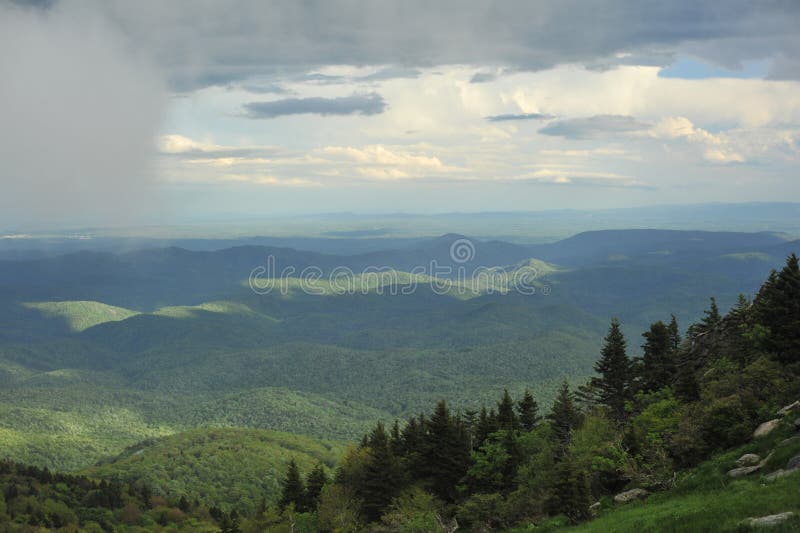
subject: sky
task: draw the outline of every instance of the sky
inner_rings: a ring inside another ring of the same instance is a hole
[[[0,224],[7,226],[143,223],[220,217],[345,212],[450,212],[592,208],[714,202],[800,201],[800,1],[647,1],[636,0],[450,1],[195,1],[57,0],[49,2],[0,2]]]

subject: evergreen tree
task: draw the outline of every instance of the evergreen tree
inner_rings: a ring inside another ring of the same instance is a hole
[[[286,476],[282,483],[282,488],[281,497],[279,501],[279,508],[284,509],[292,503],[297,511],[302,511],[306,500],[305,489],[298,467],[294,459],[291,459],[288,466]]]
[[[322,464],[317,464],[308,475],[306,481],[306,508],[309,510],[314,510],[317,508],[322,491],[324,487],[328,482],[328,477]]]
[[[456,486],[466,474],[469,464],[469,452],[468,447],[449,412],[446,403],[443,399],[438,403],[434,412],[428,421],[424,444],[423,471],[428,484],[432,493],[444,502],[453,502],[457,496]]]
[[[389,437],[382,423],[378,423],[370,435],[368,440],[369,458],[365,470],[363,485],[358,492],[362,500],[362,507],[365,517],[370,521],[378,520],[401,488],[399,471],[397,462],[390,449]]]
[[[679,328],[676,317],[672,313],[670,322],[668,326],[669,340],[669,349],[675,352],[680,348],[681,338]]]
[[[476,429],[476,436],[475,441],[472,446],[477,449],[485,442],[489,435],[493,433],[499,429],[497,418],[493,410],[491,412],[487,412],[486,407],[482,405]]]
[[[711,296],[709,309],[704,310],[704,315],[700,322],[692,325],[689,329],[689,333],[690,337],[695,338],[705,334],[714,329],[722,320],[715,298]]]
[[[579,471],[570,455],[566,455],[555,467],[554,476],[554,484],[551,489],[550,496],[547,507],[550,514],[555,515],[561,514],[567,516],[574,524],[589,518],[590,495],[587,480],[584,474]]]
[[[566,380],[564,380],[554,401],[551,412],[548,416],[551,425],[554,442],[556,447],[555,456],[556,460],[560,460],[566,453],[571,442],[572,432],[578,425],[580,420],[580,416],[575,406],[572,393]]]
[[[592,380],[592,384],[597,390],[598,401],[607,407],[613,420],[620,422],[625,418],[625,404],[631,397],[630,379],[631,375],[631,363],[626,352],[626,341],[620,327],[618,319],[613,319],[604,341],[600,359],[596,362],[594,369],[600,376]]]
[[[642,345],[643,351],[643,369],[643,386],[646,391],[654,391],[670,384],[674,378],[675,368],[674,352],[671,348],[669,328],[659,320],[651,325],[649,331],[642,333],[646,343]]]
[[[800,361],[800,267],[797,255],[791,254],[787,259],[786,264],[780,272],[772,274],[760,291],[755,303],[757,320],[768,329],[769,333],[766,339],[766,348],[777,356],[779,361],[785,363],[792,363]]]
[[[497,417],[499,429],[509,430],[513,430],[517,428],[517,421],[514,409],[514,403],[507,389],[504,389],[504,393],[502,398],[498,405],[498,412]]]
[[[540,419],[538,411],[538,404],[530,392],[526,389],[522,400],[517,405],[519,425],[524,431],[531,431],[536,425]]]

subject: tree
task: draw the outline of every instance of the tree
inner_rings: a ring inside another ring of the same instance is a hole
[[[469,453],[468,446],[450,414],[445,401],[441,399],[427,423],[427,430],[424,440],[423,472],[432,493],[442,501],[451,502],[455,500],[457,496],[456,486],[465,475],[469,464]]]
[[[764,283],[755,303],[758,322],[770,330],[765,343],[767,349],[776,355],[778,360],[783,363],[800,362],[800,267],[797,255],[792,254],[787,259],[784,267],[780,272],[771,274],[769,279]]]
[[[517,405],[519,425],[524,431],[530,431],[533,429],[540,419],[538,412],[538,404],[530,392],[526,389],[522,400]]]
[[[555,448],[555,457],[557,460],[566,455],[569,446],[571,442],[572,431],[578,426],[580,420],[580,416],[575,406],[572,393],[566,380],[564,380],[554,401],[551,412],[548,416],[551,425]]]
[[[304,485],[297,465],[294,459],[291,459],[288,466],[286,476],[282,483],[282,488],[281,497],[279,501],[280,508],[284,509],[291,504],[294,504],[295,509],[299,511],[304,509],[306,498]]]
[[[689,336],[695,338],[705,334],[714,329],[722,320],[716,301],[715,297],[710,297],[710,304],[709,309],[704,310],[704,315],[700,322],[692,325],[689,329]]]
[[[328,482],[328,477],[322,464],[317,464],[308,475],[306,481],[306,508],[309,510],[314,510],[317,508],[322,491],[324,487]]]
[[[668,326],[669,340],[669,347],[673,352],[678,350],[681,342],[681,338],[679,328],[676,317],[672,313],[670,322]]]
[[[642,345],[643,351],[643,377],[643,386],[646,391],[654,391],[670,384],[674,377],[675,369],[674,352],[671,348],[669,328],[661,321],[651,324],[649,331],[642,334],[646,342]]]
[[[618,422],[624,421],[625,415],[625,404],[631,397],[630,383],[631,373],[631,363],[626,352],[626,341],[620,327],[618,319],[612,319],[608,333],[605,338],[600,359],[596,362],[594,369],[600,376],[592,380],[597,390],[598,401],[607,407],[611,418]]]
[[[392,453],[388,436],[382,423],[378,423],[370,435],[368,441],[368,460],[365,470],[363,485],[358,492],[361,497],[363,512],[368,521],[375,521],[379,519],[401,487],[400,482],[400,475],[396,459]]]
[[[501,400],[498,404],[498,414],[497,418],[500,429],[513,430],[517,428],[517,421],[514,409],[514,403],[507,389],[504,389],[504,393]]]
[[[552,515],[562,514],[566,516],[574,523],[582,521],[589,517],[589,506],[590,502],[588,485],[586,477],[578,468],[570,455],[566,455],[555,467],[554,480],[548,504],[548,510]]]

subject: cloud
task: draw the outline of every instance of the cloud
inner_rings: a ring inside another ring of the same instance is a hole
[[[470,79],[470,83],[474,84],[483,83],[488,83],[496,80],[499,76],[495,73],[489,72],[476,72]]]
[[[362,3],[345,0],[310,2],[241,0],[234,10],[219,2],[147,2],[147,8],[127,0],[94,0],[95,9],[108,14],[133,41],[147,48],[169,73],[174,86],[188,89],[240,80],[256,75],[279,75],[291,69],[305,70],[330,64],[382,65],[393,64],[412,68],[458,64],[501,66],[526,70],[538,70],[569,63],[607,69],[636,60],[641,64],[667,64],[677,52],[715,64],[732,66],[746,60],[777,56],[792,58],[800,45],[797,29],[800,6],[797,2],[754,2],[747,0],[676,0],[666,3],[648,3],[645,9],[638,0],[605,0],[588,6],[582,0],[510,0],[499,3],[486,0],[445,0],[433,3],[422,0]],[[782,69],[781,74],[796,76],[796,69]],[[77,5],[82,0],[61,0],[64,4]]]
[[[485,117],[486,121],[493,122],[517,121],[526,120],[546,120],[554,118],[553,115],[538,113],[524,113],[520,114],[506,114],[494,115]]]
[[[166,104],[166,89],[158,72],[152,65],[133,53],[128,40],[96,12],[75,6],[69,9],[58,4],[46,11],[0,4],[0,115],[2,119],[0,130],[0,218],[7,217],[15,223],[41,224],[68,221],[72,223],[94,223],[101,219],[119,220],[134,215],[146,205],[151,205],[154,186],[155,138]]]
[[[554,122],[540,129],[539,133],[552,136],[558,136],[570,139],[591,139],[628,134],[648,129],[648,125],[630,116],[618,115],[598,115],[590,117],[567,119]]]
[[[307,114],[315,114],[324,116],[337,115],[371,115],[380,114],[386,109],[387,105],[382,96],[376,93],[329,98],[322,97],[290,98],[275,101],[259,102],[252,102],[244,104],[247,117],[257,119],[267,119],[290,115]]]

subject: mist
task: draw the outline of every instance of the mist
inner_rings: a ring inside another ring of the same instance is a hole
[[[68,224],[117,224],[132,220],[157,203],[153,165],[155,154],[155,138],[163,117],[167,96],[161,73],[138,54],[137,50],[102,16],[72,5],[69,11],[57,5],[45,10],[0,4],[0,133],[0,223],[13,229]]]

